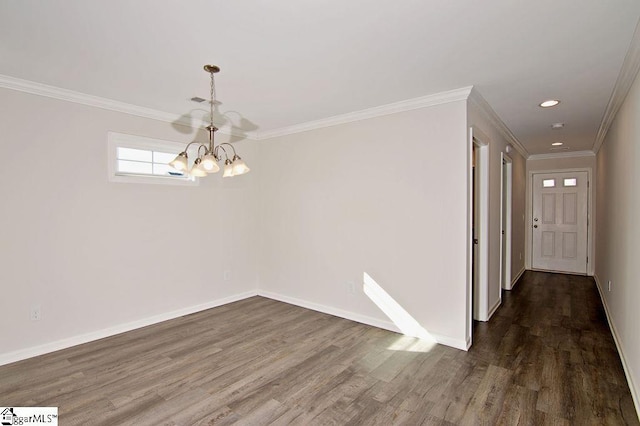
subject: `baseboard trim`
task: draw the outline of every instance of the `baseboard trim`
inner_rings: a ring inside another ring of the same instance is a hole
[[[498,299],[498,300],[490,310],[487,317],[487,321],[489,321],[501,305],[501,299]]]
[[[640,403],[639,394],[636,387],[627,362],[614,324],[611,317],[609,308],[604,295],[604,290],[596,273],[593,275],[605,312],[610,329],[622,363],[623,368],[632,397],[639,420],[640,418]]]
[[[513,290],[515,286],[519,281],[519,280],[526,270],[526,269],[524,266],[520,271],[514,278],[511,283],[510,289],[508,290]]]
[[[88,333],[67,338],[11,352],[0,354],[0,365],[4,365],[75,346],[137,329],[209,309],[255,296],[257,295],[256,291],[249,291],[193,306],[157,315]]]
[[[11,352],[0,354],[0,366],[20,361],[108,337],[195,313],[255,296],[260,296],[357,322],[398,333],[401,333],[398,327],[391,322],[324,305],[263,290],[245,292],[193,306],[153,316],[107,328]],[[437,343],[466,351],[472,346],[470,340],[457,339],[447,336],[431,333]]]
[[[262,290],[258,290],[258,296],[264,297],[297,306],[338,317],[402,334],[400,330],[393,322],[382,320],[329,306],[268,291]],[[439,335],[430,332],[431,336],[440,344],[462,350],[468,350],[470,343],[465,340],[452,338],[448,336]]]
[[[457,339],[442,335],[433,333],[430,333],[435,339],[437,343],[457,349],[467,351],[471,345],[470,340],[468,339]]]
[[[333,307],[312,302],[305,300],[283,295],[278,293],[262,290],[258,290],[258,296],[264,297],[304,308],[331,315],[369,325],[398,333],[401,333],[400,329],[392,322],[379,319],[359,314]]]

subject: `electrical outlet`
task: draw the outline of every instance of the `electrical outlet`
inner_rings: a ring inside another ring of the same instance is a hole
[[[38,306],[33,306],[30,311],[30,319],[33,321],[39,321],[41,318],[41,308],[38,304]]]
[[[230,281],[232,275],[231,270],[225,270],[224,273],[224,281]]]
[[[608,290],[609,292],[611,291],[612,283],[610,279],[608,282]]]
[[[520,251],[519,255],[521,261],[522,259],[522,253]]]
[[[355,294],[356,290],[355,282],[353,281],[347,281],[347,289],[348,293],[353,294]]]

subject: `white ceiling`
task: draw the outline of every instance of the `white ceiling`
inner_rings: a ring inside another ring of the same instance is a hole
[[[518,0],[462,1],[410,0],[394,1],[362,0],[233,0],[120,0],[98,1],[72,0],[1,0],[0,5],[0,74],[19,78],[180,115],[202,107],[188,100],[195,95],[208,98],[208,74],[201,69],[205,63],[218,64],[223,71],[215,77],[219,110],[247,130],[267,131],[472,85],[480,92],[530,154],[548,153],[551,142],[562,141],[574,151],[591,149],[640,15],[640,0]],[[543,110],[536,105],[549,97],[563,101],[557,108]],[[564,130],[551,131],[551,123],[566,122]]]

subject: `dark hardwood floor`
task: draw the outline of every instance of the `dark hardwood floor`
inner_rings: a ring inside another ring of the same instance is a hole
[[[266,424],[439,425],[517,425],[610,425],[639,424],[624,373],[592,278],[527,271],[514,291],[505,293],[502,306],[489,323],[476,324],[472,350],[466,352],[442,346],[431,347],[416,340],[371,327],[264,298],[256,297],[80,346],[0,367],[0,406],[59,406],[60,425]]]

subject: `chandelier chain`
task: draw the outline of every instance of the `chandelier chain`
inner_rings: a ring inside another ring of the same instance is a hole
[[[215,93],[214,73],[212,72],[209,74],[211,75],[210,88],[210,123],[212,127],[213,125],[213,115],[214,111]]]

